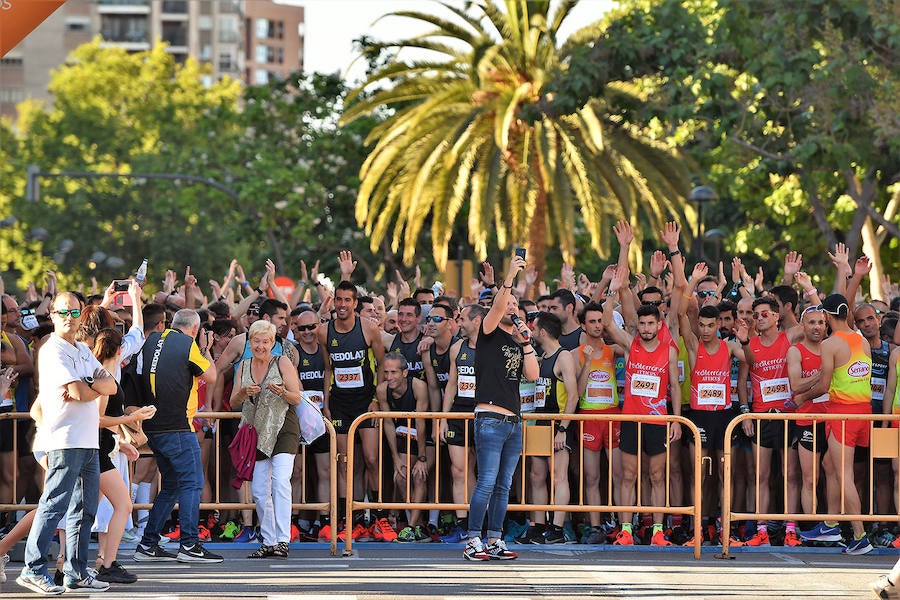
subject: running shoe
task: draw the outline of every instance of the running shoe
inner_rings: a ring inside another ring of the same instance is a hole
[[[658,530],[655,534],[652,535],[650,546],[660,546],[664,547],[673,545],[673,543],[668,540],[662,530]]]
[[[415,541],[421,543],[429,543],[433,541],[432,537],[431,532],[432,527],[427,526],[423,527],[424,526],[417,525],[414,529]],[[437,533],[436,528],[434,528],[434,533]]]
[[[233,540],[239,533],[242,529],[233,521],[228,521],[224,526],[223,530],[219,537],[222,539]]]
[[[55,584],[52,578],[48,575],[35,575],[27,573],[23,570],[22,574],[15,580],[18,585],[41,595],[58,595],[63,594],[67,589],[63,586]]]
[[[451,513],[445,513],[440,516],[439,523],[439,528],[441,532],[445,535],[451,532],[457,525],[457,523],[455,515]]]
[[[258,533],[253,527],[247,526],[242,526],[240,531],[236,537],[235,535],[234,542],[237,543],[250,543],[258,540]]]
[[[61,567],[57,566],[53,577],[53,581],[55,585],[64,588],[64,579],[65,579],[63,571]]]
[[[798,537],[796,531],[786,531],[784,539],[783,545],[793,547],[802,546],[802,541]]]
[[[0,556],[0,583],[7,583],[7,577],[5,568],[10,559],[9,558],[8,554],[3,554],[5,555]]]
[[[326,524],[321,527],[318,532],[318,541],[330,541],[331,537],[331,528],[330,524]]]
[[[363,536],[368,534],[367,529],[362,523],[356,523],[350,534],[353,541],[358,541]],[[345,528],[344,530],[338,533],[338,540],[342,541],[346,541],[347,529]]]
[[[542,544],[544,539],[543,536],[545,529],[544,524],[531,524],[525,532],[514,539],[515,543],[526,544]]]
[[[125,544],[132,544],[137,543],[140,539],[135,536],[132,532],[127,529],[123,531],[122,536],[121,542]]]
[[[292,523],[290,529],[290,542],[296,542],[300,541],[300,529],[296,525]]]
[[[321,530],[321,526],[316,524],[312,524],[308,530],[304,530],[300,529],[299,534],[299,541],[306,542],[317,542],[319,534]]]
[[[566,537],[562,529],[564,528],[549,524],[543,535],[540,543],[549,544],[562,544],[566,542]]]
[[[468,533],[456,524],[453,529],[446,535],[440,537],[439,540],[442,543],[446,543],[450,544],[462,542],[468,540]]]
[[[464,559],[472,561],[487,561],[491,558],[487,552],[480,537],[477,536],[469,539],[464,549]]]
[[[198,538],[200,541],[207,542],[211,540],[211,535],[210,531],[207,527],[203,525],[198,525]]]
[[[621,530],[617,535],[612,545],[629,546],[633,546],[635,541],[631,532],[625,530]]]
[[[886,600],[900,598],[900,591],[890,580],[886,575],[882,575],[877,579],[869,583],[871,589],[877,598]]]
[[[770,542],[768,532],[767,530],[758,529],[756,533],[748,540],[745,543],[746,546],[758,547],[759,546],[769,546]]]
[[[177,559],[176,554],[171,553],[163,549],[157,544],[150,546],[139,544],[136,548],[132,558],[136,562],[151,562],[174,561]]]
[[[838,542],[842,540],[840,526],[831,526],[827,525],[822,521],[808,531],[799,531],[799,537],[806,541]]]
[[[416,542],[416,537],[414,529],[410,526],[407,526],[399,531],[397,540],[400,542]]]
[[[505,533],[503,539],[509,543],[515,542],[516,538],[524,534],[528,529],[528,523],[521,523],[512,519],[506,521]]]
[[[891,543],[891,546],[895,548],[900,548],[900,536],[896,537]]]
[[[572,525],[571,521],[566,521],[562,527],[563,533],[565,537],[565,544],[571,544],[578,543],[578,537]]]
[[[868,536],[864,534],[861,538],[853,540],[843,549],[842,554],[851,555],[862,555],[871,552],[873,548],[869,541]]]
[[[88,575],[79,580],[67,580],[65,583],[65,588],[67,592],[99,592],[106,591],[109,587],[109,583],[97,579],[90,575]]]
[[[882,529],[875,535],[874,535],[872,540],[873,546],[886,548],[891,547],[896,540],[894,535],[887,529]]]
[[[224,560],[222,556],[212,553],[207,550],[199,543],[195,543],[190,547],[180,546],[177,558],[177,562],[194,563],[220,563]]]
[[[375,541],[392,542],[397,540],[398,535],[387,518],[381,517],[375,521],[371,528],[372,537]]]
[[[490,560],[513,560],[517,558],[518,554],[508,549],[504,540],[500,539],[488,545],[485,550]]]
[[[176,525],[176,527],[170,532],[162,535],[164,537],[172,541],[176,541],[180,539],[180,525]]]
[[[110,567],[101,566],[96,577],[98,580],[109,583],[124,584],[129,584],[134,583],[139,579],[135,575],[129,572],[116,561],[113,561]]]
[[[208,514],[205,525],[208,530],[212,531],[218,523],[220,514],[218,510],[213,510]]]

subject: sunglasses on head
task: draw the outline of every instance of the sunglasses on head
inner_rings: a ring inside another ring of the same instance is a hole
[[[318,325],[314,324],[310,324],[306,325],[297,325],[296,328],[299,331],[312,331],[316,329]]]
[[[813,312],[824,312],[824,307],[820,304],[821,305],[810,306],[803,310],[801,314],[801,318],[807,314]]]
[[[425,323],[442,323],[449,318],[437,315],[430,315],[425,318]]]
[[[81,309],[64,309],[62,310],[53,311],[53,312],[63,318],[67,317],[71,315],[74,318],[80,318],[82,311]]]
[[[537,317],[539,313],[539,311],[530,311],[526,313],[526,322],[530,322],[534,321]]]
[[[762,318],[765,319],[769,317],[772,313],[772,312],[767,310],[763,310],[759,312],[753,312],[752,315],[754,319],[758,319]]]
[[[718,293],[714,290],[707,290],[703,291],[699,291],[697,292],[697,296],[701,298],[705,298],[718,295],[716,294]]]

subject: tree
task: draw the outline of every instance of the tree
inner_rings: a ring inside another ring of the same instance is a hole
[[[402,250],[407,265],[416,260],[416,245],[429,218],[431,226],[432,252],[439,269],[447,262],[448,245],[456,220],[466,214],[469,241],[483,260],[494,235],[500,249],[524,242],[542,275],[547,244],[559,243],[565,261],[576,263],[574,231],[581,222],[588,232],[595,252],[608,255],[612,221],[625,217],[641,231],[659,231],[663,221],[689,209],[683,199],[691,181],[684,162],[672,148],[623,118],[613,103],[642,101],[629,86],[619,86],[604,97],[591,100],[571,115],[530,119],[528,107],[538,101],[551,74],[563,69],[578,40],[597,33],[597,26],[589,26],[561,45],[557,31],[578,0],[561,1],[552,12],[550,1],[467,2],[467,10],[441,2],[446,17],[417,11],[397,11],[391,15],[410,18],[433,27],[429,34],[392,42],[370,43],[365,51],[372,57],[386,48],[421,48],[431,51],[433,58],[405,62],[396,59],[373,73],[350,96],[343,123],[386,110],[391,113],[373,129],[367,141],[374,145],[359,174],[362,181],[357,202],[357,218],[370,236],[373,251],[393,230],[392,249]],[[378,83],[386,86],[370,95],[363,93]]]

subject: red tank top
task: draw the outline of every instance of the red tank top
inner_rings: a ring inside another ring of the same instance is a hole
[[[721,411],[731,407],[730,373],[731,359],[727,343],[723,340],[718,340],[718,347],[714,354],[710,354],[703,343],[699,343],[695,365],[690,375],[690,405],[692,410],[707,411]]]
[[[654,351],[647,351],[641,343],[639,337],[635,337],[631,345],[625,369],[625,393],[622,414],[653,415],[667,415],[666,403],[669,379],[668,362],[670,345],[662,340]]]
[[[786,355],[790,345],[787,335],[780,331],[773,345],[768,346],[762,345],[759,335],[750,339],[750,346],[754,354],[754,363],[750,371],[753,395],[753,412],[767,412],[773,409],[783,412],[791,412],[784,404],[792,398],[787,370]]]
[[[801,375],[805,378],[812,376],[820,370],[821,366],[821,355],[814,353],[801,343],[795,344],[801,356]],[[828,413],[829,397],[828,392],[816,398],[807,400],[795,410],[798,413]],[[804,426],[813,424],[811,420],[798,420],[797,425]]]

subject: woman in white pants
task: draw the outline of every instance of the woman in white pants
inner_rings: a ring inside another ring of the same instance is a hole
[[[290,539],[291,511],[291,479],[294,457],[298,451],[300,432],[299,422],[293,407],[301,401],[301,387],[297,371],[286,356],[272,356],[277,328],[270,322],[262,319],[253,323],[248,333],[252,357],[242,361],[237,372],[231,398],[231,407],[241,406],[242,412],[241,424],[251,424],[256,430],[258,435],[255,465],[251,488],[260,525],[262,545],[248,558],[287,557]]]

